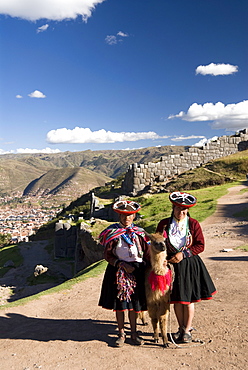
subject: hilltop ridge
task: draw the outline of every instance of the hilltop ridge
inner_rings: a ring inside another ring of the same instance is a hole
[[[111,178],[116,178],[126,172],[129,165],[134,162],[140,163],[157,160],[162,156],[175,153],[180,153],[188,147],[181,146],[162,146],[160,147],[152,147],[130,150],[107,150],[93,151],[89,150],[76,152],[64,152],[52,154],[44,154],[40,153],[30,154],[6,154],[0,156],[0,170],[1,174],[0,189],[0,196],[9,195],[22,195],[25,189],[28,189],[35,184],[41,184],[39,180],[46,174],[45,180],[49,183],[53,180],[51,178],[54,174],[51,170],[61,170],[59,176],[64,177],[64,181],[69,182],[66,178],[67,169],[63,173],[62,169],[75,168],[83,168],[94,172],[95,175],[101,175],[107,181]],[[88,180],[81,176],[80,187]],[[41,188],[40,192],[46,192],[46,189]],[[97,183],[95,186],[101,185]]]

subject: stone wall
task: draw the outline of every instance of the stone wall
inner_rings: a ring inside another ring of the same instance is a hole
[[[55,233],[54,248],[54,252],[55,258],[61,258],[65,257],[70,258],[74,258],[75,256],[75,252],[77,237],[77,227],[75,226],[71,226],[70,223],[61,223],[59,222],[55,224]]]
[[[218,138],[214,141],[207,143],[202,147],[190,147],[187,151],[180,154],[164,156],[157,162],[151,162],[144,164],[135,163],[130,165],[122,184],[122,190],[124,194],[136,195],[146,187],[152,186],[157,182],[164,182],[168,181],[175,176],[187,171],[198,167],[212,160],[227,156],[236,152],[248,149],[248,129],[244,129],[231,136],[223,136]]]

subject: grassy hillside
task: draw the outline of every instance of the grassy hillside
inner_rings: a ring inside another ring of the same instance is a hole
[[[156,194],[148,195],[148,194],[135,198],[142,206],[141,212],[142,218],[136,222],[138,224],[143,227],[149,232],[155,232],[158,222],[162,219],[170,216],[172,207],[170,202],[168,193],[162,193],[160,194]],[[194,195],[197,199],[197,206],[193,207],[190,211],[191,217],[195,218],[200,222],[202,221],[214,213],[217,205],[217,199],[226,194],[227,190],[230,186],[230,183],[222,185],[213,186],[196,190],[190,190],[190,193]],[[232,185],[238,184],[238,182],[231,182]],[[248,208],[247,210],[247,217],[248,215]]]
[[[17,195],[17,194],[21,195],[25,187],[35,178],[40,177],[44,173],[44,169],[40,167],[32,166],[25,162],[21,162],[14,160],[9,159],[5,161],[0,161],[0,196],[3,196],[13,194]]]
[[[166,189],[171,192],[179,189],[187,191],[185,190],[199,189],[205,187],[224,184],[229,182],[234,181],[240,180],[246,178],[246,174],[248,173],[248,150],[239,152],[223,158],[211,161],[202,167],[191,170],[184,173],[180,175],[174,180],[166,184]]]
[[[73,194],[75,198],[80,196],[82,194],[89,192],[89,190],[98,186],[101,186],[111,179],[106,176],[102,174],[96,174],[91,171],[84,168],[63,168],[59,169],[52,169],[47,172],[38,179],[33,181],[28,185],[24,191],[24,196],[31,195],[40,196],[55,195],[68,193]]]
[[[232,178],[241,179],[245,177],[248,172],[248,150],[245,150],[223,158],[220,160],[216,160],[206,165],[206,168],[215,172],[220,173],[224,176],[226,176]]]

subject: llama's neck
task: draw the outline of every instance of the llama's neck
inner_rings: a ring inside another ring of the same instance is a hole
[[[165,275],[167,271],[166,260],[166,252],[161,252],[159,253],[151,253],[151,263],[152,269],[156,275]]]

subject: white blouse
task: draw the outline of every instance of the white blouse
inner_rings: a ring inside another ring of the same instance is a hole
[[[170,226],[169,233],[169,238],[172,245],[179,250],[184,246],[186,242],[187,226],[187,224],[188,220],[186,216],[183,220],[179,221],[175,220],[175,218],[174,217]]]
[[[120,236],[118,243],[116,247],[116,251],[115,251],[118,258],[120,260],[128,262],[142,262],[142,258],[138,256],[138,249],[136,245],[136,243],[138,243],[138,240],[135,244],[135,245],[129,246]],[[137,235],[135,235],[135,239],[137,240]]]

